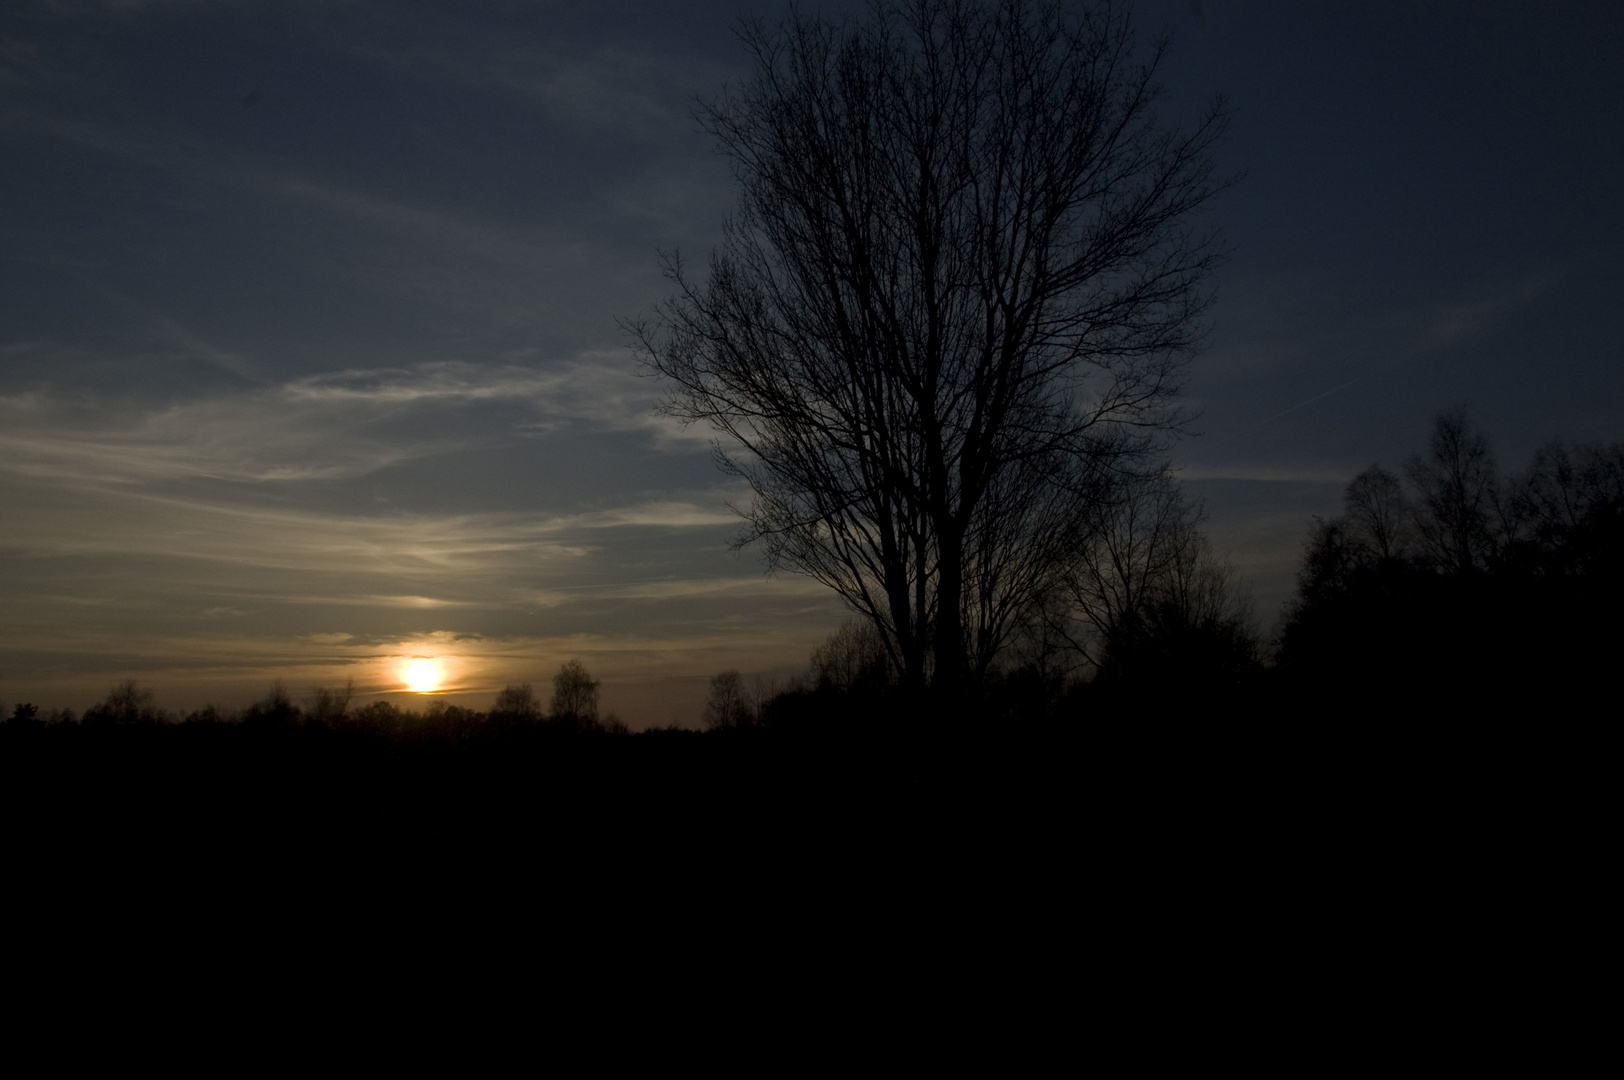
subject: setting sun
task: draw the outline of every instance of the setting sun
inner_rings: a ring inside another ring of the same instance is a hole
[[[431,693],[438,688],[442,680],[441,666],[437,658],[420,656],[411,658],[404,665],[404,678],[410,691],[420,693]]]

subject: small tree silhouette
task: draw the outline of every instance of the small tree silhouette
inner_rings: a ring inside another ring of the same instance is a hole
[[[598,694],[599,682],[593,680],[581,662],[576,659],[563,664],[554,679],[554,688],[549,717],[555,722],[564,722],[588,729],[598,727]]]
[[[710,680],[710,692],[704,714],[705,726],[711,730],[749,726],[755,721],[755,715],[747,696],[745,685],[740,672],[736,669],[719,673]]]
[[[507,723],[540,721],[542,715],[541,706],[534,693],[530,683],[506,685],[496,697],[489,714],[491,720]]]
[[[882,690],[892,682],[892,671],[883,639],[870,622],[849,619],[815,649],[810,659],[809,680],[816,689],[844,692]]]
[[[1428,455],[1414,455],[1405,469],[1420,498],[1416,523],[1426,552],[1444,572],[1463,574],[1486,568],[1496,554],[1500,497],[1493,453],[1487,439],[1475,429],[1464,409],[1455,409],[1437,416]]]
[[[126,679],[110,689],[103,701],[87,710],[84,717],[84,722],[91,725],[149,723],[158,722],[162,717],[153,706],[153,692],[141,686],[133,679]]]
[[[349,703],[353,695],[353,680],[347,680],[343,688],[329,687],[317,687],[313,694],[309,716],[311,720],[320,723],[334,723],[344,719],[348,711]]]
[[[280,727],[296,724],[302,718],[302,712],[289,696],[283,683],[279,678],[273,684],[263,699],[250,705],[243,715],[244,723],[255,726]]]
[[[1351,482],[1344,494],[1345,519],[1354,539],[1379,559],[1399,559],[1409,556],[1414,530],[1414,510],[1405,494],[1401,479],[1374,463]]]

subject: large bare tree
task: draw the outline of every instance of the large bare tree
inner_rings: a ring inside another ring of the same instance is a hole
[[[873,5],[866,19],[835,24],[794,11],[782,24],[744,28],[754,73],[700,113],[739,180],[741,203],[702,281],[673,254],[665,266],[676,291],[651,320],[632,323],[646,365],[670,381],[669,413],[716,427],[718,462],[751,486],[740,543],[763,542],[770,566],[801,572],[829,585],[878,628],[904,684],[955,683],[971,668],[984,669],[1062,564],[1090,501],[1118,474],[1135,469],[1179,421],[1174,398],[1200,330],[1201,286],[1216,257],[1212,236],[1193,219],[1218,190],[1209,153],[1225,122],[1219,105],[1182,131],[1162,124],[1154,110],[1162,45],[1139,50],[1126,11],[1117,5],[921,0]]]

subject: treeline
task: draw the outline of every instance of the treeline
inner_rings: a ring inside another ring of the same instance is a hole
[[[1559,441],[1542,446],[1522,470],[1502,477],[1490,443],[1461,410],[1438,417],[1427,452],[1411,457],[1400,475],[1375,465],[1353,479],[1345,493],[1343,515],[1314,523],[1279,643],[1275,670],[1292,685],[1329,687],[1361,698],[1403,690],[1446,708],[1452,698],[1538,694],[1550,707],[1571,710],[1580,704],[1571,697],[1580,690],[1603,691],[1621,638],[1619,623],[1624,583],[1624,443],[1568,445]]]
[[[1067,569],[1027,611],[1019,632],[984,676],[942,693],[907,693],[881,636],[868,621],[848,621],[814,651],[804,672],[781,682],[730,670],[714,675],[701,720],[708,731],[808,730],[853,733],[881,725],[1001,725],[1193,715],[1192,710],[1238,706],[1288,711],[1311,699],[1332,710],[1383,699],[1393,710],[1442,709],[1489,697],[1562,699],[1578,688],[1599,688],[1621,643],[1619,612],[1624,609],[1624,445],[1548,443],[1519,471],[1501,475],[1489,440],[1458,409],[1438,417],[1428,446],[1395,471],[1375,464],[1350,480],[1340,516],[1312,522],[1294,593],[1272,637],[1266,637],[1231,567],[1215,555],[1201,527],[1202,514],[1165,472],[1123,483],[1097,505]],[[436,701],[418,713],[381,700],[355,706],[350,688],[318,688],[301,706],[280,686],[239,712],[211,706],[182,715],[157,709],[151,692],[127,680],[80,717],[23,703],[11,711],[8,728],[241,727],[254,730],[319,729],[394,740],[445,741],[537,735],[627,735],[620,718],[598,713],[598,682],[574,659],[560,668],[545,706],[530,684],[509,685],[484,712]]]
[[[551,700],[545,707],[529,683],[509,685],[497,695],[490,709],[483,712],[436,699],[420,711],[403,709],[386,699],[355,705],[353,685],[316,688],[303,705],[295,701],[280,681],[262,698],[237,711],[211,704],[182,714],[158,708],[153,691],[130,679],[113,687],[102,701],[86,710],[81,717],[66,709],[43,711],[31,703],[20,703],[11,710],[6,726],[25,729],[53,728],[71,725],[87,729],[162,727],[204,728],[230,726],[259,731],[318,729],[391,738],[453,739],[523,729],[562,735],[626,735],[630,728],[614,713],[599,715],[599,684],[579,660],[570,660],[555,674]]]

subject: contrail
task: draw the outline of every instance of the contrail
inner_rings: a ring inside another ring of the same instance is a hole
[[[1296,404],[1236,434],[1236,436],[1248,434],[1281,418],[1309,404],[1316,402],[1356,383],[1359,380],[1355,379],[1342,384],[1316,396]]]

